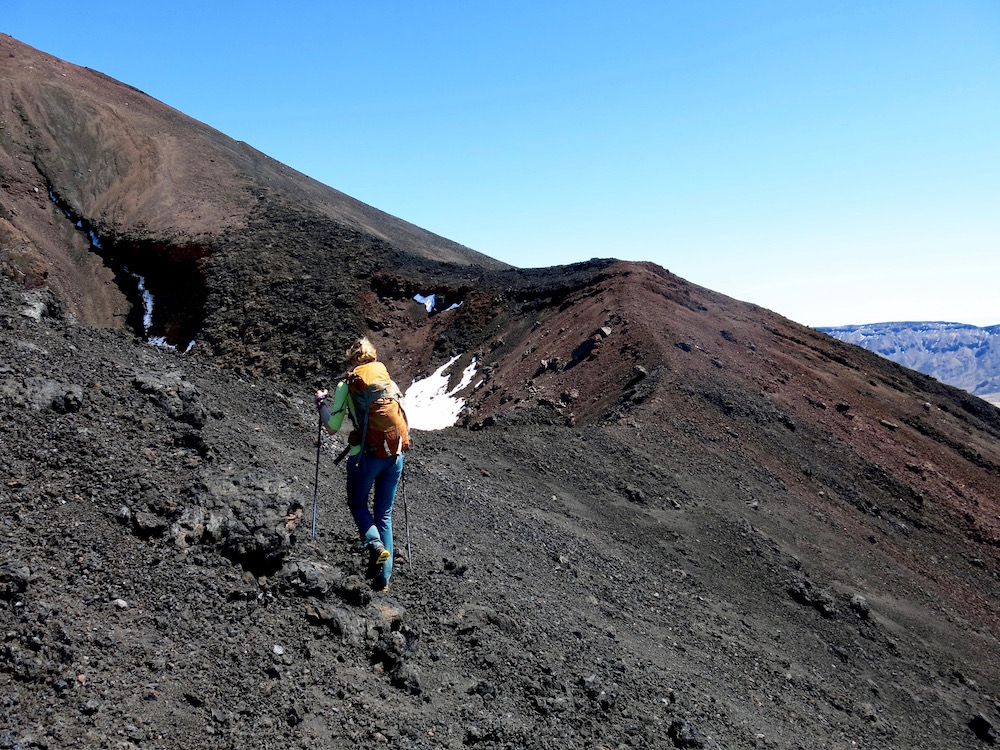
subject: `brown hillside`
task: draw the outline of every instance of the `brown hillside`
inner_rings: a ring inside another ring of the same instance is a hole
[[[388,215],[321,184],[133,89],[96,72],[61,61],[0,34],[0,235],[5,253],[0,258],[3,270],[31,286],[46,285],[58,291],[72,312],[85,322],[111,326],[128,306],[121,293],[107,283],[113,274],[91,253],[87,233],[74,231],[76,221],[133,265],[215,253],[226,236],[252,246],[254,238],[245,234],[252,218],[275,207],[339,227],[344,233],[435,261],[502,268],[503,264]],[[336,257],[338,246],[327,246],[325,253]]]

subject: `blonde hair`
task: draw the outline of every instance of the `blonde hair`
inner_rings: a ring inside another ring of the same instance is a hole
[[[346,352],[346,357],[349,364],[352,367],[371,362],[376,361],[377,355],[375,347],[365,336],[356,341]]]

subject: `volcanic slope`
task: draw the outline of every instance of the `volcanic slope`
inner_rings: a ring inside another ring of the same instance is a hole
[[[241,365],[306,369],[315,364],[300,352],[334,337],[339,348],[362,321],[346,312],[358,295],[359,280],[397,255],[465,266],[504,268],[502,263],[391,216],[309,178],[140,92],[90,69],[69,64],[0,33],[0,271],[30,287],[44,286],[58,292],[70,316],[92,325],[127,327],[184,348],[196,339],[207,351]],[[334,319],[335,333],[310,331],[312,338],[289,340],[274,331],[308,295],[323,291],[327,302],[319,311]],[[150,330],[144,331],[139,277],[157,301]],[[238,281],[241,293],[234,299],[225,293]],[[260,353],[280,350],[275,362]]]
[[[567,427],[555,404],[532,384],[509,383],[515,405],[472,422],[479,429],[421,433],[408,460],[406,501],[396,514],[397,561],[390,595],[371,594],[342,499],[342,475],[330,462],[341,441],[323,443],[317,539],[309,537],[316,432],[310,385],[243,376],[200,359],[142,344],[126,333],[85,328],[64,319],[51,292],[20,292],[4,278],[0,378],[3,412],[3,527],[0,602],[3,624],[4,741],[8,747],[129,745],[158,747],[349,746],[387,741],[399,747],[699,747],[977,747],[997,720],[996,547],[995,456],[985,444],[997,427],[968,411],[968,396],[787,322],[773,334],[750,324],[764,312],[694,289],[691,316],[728,322],[715,342],[682,321],[661,329],[682,362],[637,375],[587,426]],[[615,356],[610,343],[642,327],[623,318],[594,357],[531,381],[576,376],[564,385],[582,400]],[[737,388],[739,359],[754,359],[776,379],[770,389]],[[617,283],[645,310],[628,266],[600,283],[606,306]],[[815,384],[821,378],[855,394],[850,405]],[[501,361],[481,407],[505,388]]]
[[[183,206],[198,198],[162,170],[137,171],[154,193],[175,191],[176,209],[164,212],[152,198],[123,223],[150,242],[130,245],[130,261],[148,254],[172,259],[141,268],[157,302],[195,343],[188,355],[145,344],[132,331],[88,326],[80,310],[101,301],[100,285],[79,281],[81,298],[61,286],[56,271],[31,275],[31,261],[53,270],[69,243],[9,244],[47,222],[78,236],[59,213],[30,222],[34,187],[5,161],[3,262],[0,276],[0,747],[976,747],[990,741],[998,720],[999,411],[971,396],[768,312],[685,282],[655,265],[606,260],[550,269],[511,269],[460,253],[441,259],[304,207],[301,199],[258,192],[261,208],[244,214],[244,223],[201,234]],[[344,439],[325,439],[319,449],[319,534],[309,536],[318,446],[312,389],[332,383],[343,340],[368,331],[402,385],[455,359],[446,373],[466,402],[461,428],[417,434],[396,514],[396,569],[389,595],[372,594],[343,500],[343,472],[331,463]],[[77,140],[50,138],[30,115],[20,117],[20,169],[81,157],[58,153]],[[86,245],[86,262],[120,275],[106,237]],[[178,257],[190,259],[188,292],[171,303],[159,292],[176,285]],[[167,232],[143,234],[144,211],[151,223],[185,220],[176,243]],[[190,140],[181,151],[204,149],[205,134],[177,113]],[[107,80],[80,69],[60,68],[69,80]],[[35,212],[67,205],[42,194]],[[41,92],[20,99],[26,113],[42,102]],[[140,300],[122,295],[134,321]],[[413,294],[436,294],[428,311]]]

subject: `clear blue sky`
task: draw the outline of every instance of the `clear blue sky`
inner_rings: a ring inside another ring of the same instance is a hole
[[[602,256],[654,261],[692,282],[769,308],[810,326],[897,320],[944,320],[986,325],[1000,324],[1000,4],[995,0],[816,1],[482,2],[148,2],[0,0],[0,30],[36,48],[119,79],[345,193],[488,255],[519,266],[555,265]]]

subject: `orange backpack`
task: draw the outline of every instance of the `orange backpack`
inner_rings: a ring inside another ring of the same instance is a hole
[[[360,365],[349,373],[347,379],[349,392],[354,408],[354,415],[361,424],[356,423],[350,437],[351,444],[356,445],[363,443],[363,453],[382,458],[396,456],[410,447],[407,419],[401,405],[402,394],[390,377],[384,365],[378,361]]]

